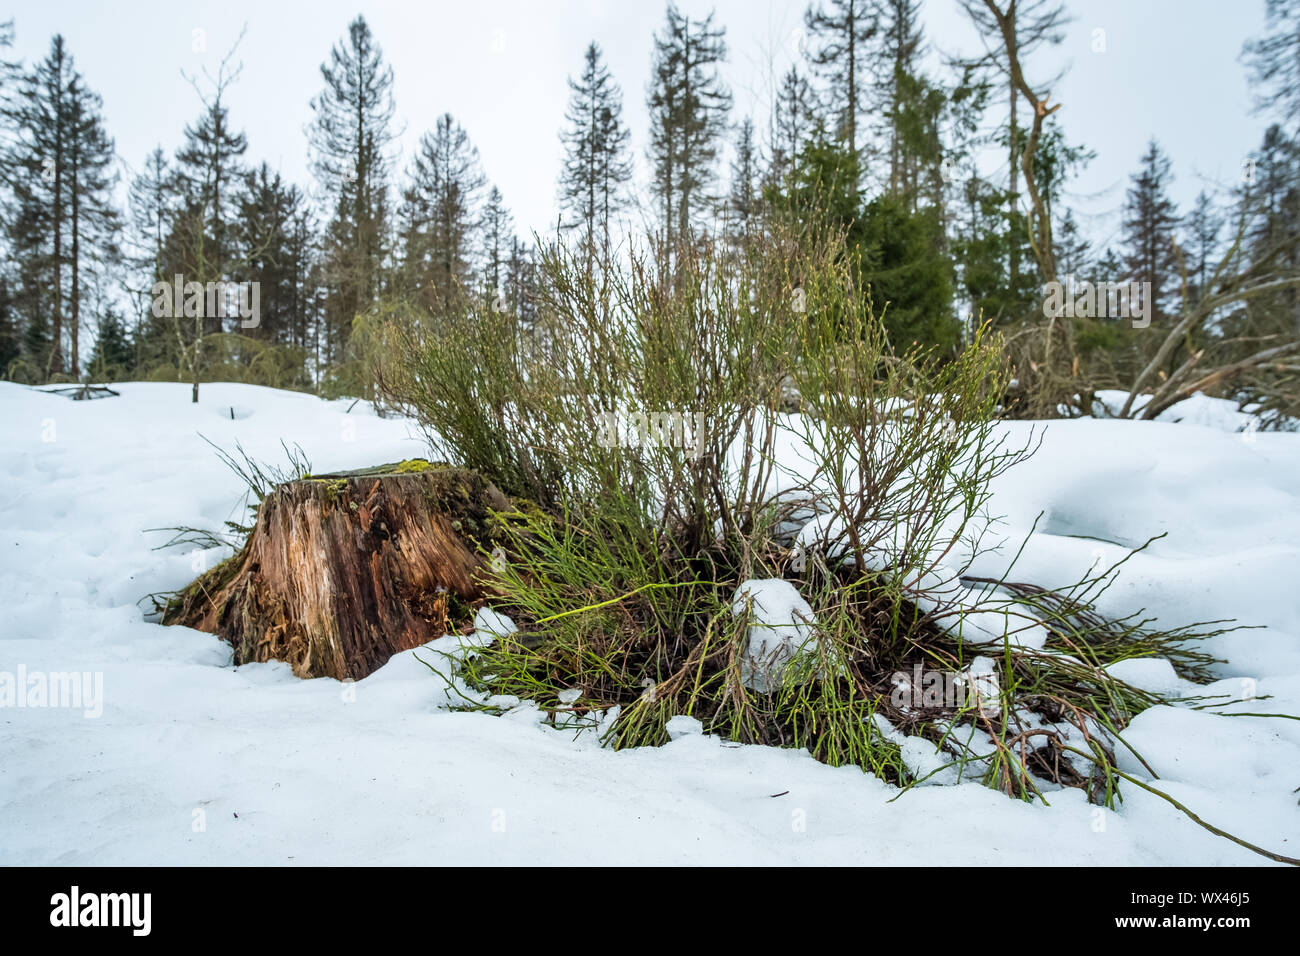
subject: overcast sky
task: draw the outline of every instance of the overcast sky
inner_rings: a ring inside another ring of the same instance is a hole
[[[307,3],[236,0],[208,3],[167,0],[114,3],[23,0],[0,14],[15,20],[17,54],[29,62],[45,54],[52,34],[62,32],[79,69],[103,98],[106,125],[129,174],[157,143],[171,154],[200,103],[181,73],[213,69],[247,23],[247,32],[236,56],[245,66],[229,97],[231,120],[248,135],[248,162],[267,160],[292,181],[311,187],[305,129],[312,116],[309,101],[321,88],[319,66],[357,12],[364,13],[394,72],[403,169],[416,140],[442,112],[452,112],[477,144],[487,176],[499,186],[523,233],[553,225],[561,150],[558,137],[568,95],[567,77],[579,70],[586,43],[595,38],[622,90],[643,183],[647,124],[645,101],[653,37],[664,19],[662,3],[591,0],[369,2],[322,0]],[[1029,62],[1030,81],[1069,66],[1054,96],[1068,140],[1090,146],[1098,155],[1067,193],[1096,243],[1114,239],[1126,184],[1149,138],[1155,136],[1174,158],[1175,197],[1185,208],[1199,189],[1237,182],[1244,157],[1257,145],[1266,121],[1250,114],[1250,98],[1239,56],[1243,41],[1262,30],[1264,0],[1075,0],[1066,4],[1075,17],[1064,44]],[[774,0],[681,1],[681,10],[698,17],[715,8],[731,49],[723,74],[735,92],[734,121],[749,113],[764,129],[772,83],[796,58],[805,3]],[[952,0],[925,0],[925,28],[933,53],[974,53],[979,42]],[[1105,52],[1093,52],[1098,30],[1104,30]],[[988,118],[1001,120],[1005,108],[998,104]]]

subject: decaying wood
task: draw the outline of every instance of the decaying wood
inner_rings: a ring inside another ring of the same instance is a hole
[[[169,604],[162,620],[217,634],[234,646],[234,663],[285,660],[299,677],[363,678],[394,655],[447,633],[450,624],[483,596],[476,581],[488,537],[488,513],[510,507],[502,493],[475,472],[416,460],[352,472],[307,477],[280,485],[261,502],[254,529],[240,553],[202,575]]]

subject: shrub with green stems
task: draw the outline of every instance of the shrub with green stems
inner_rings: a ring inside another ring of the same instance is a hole
[[[1045,800],[1053,788],[1074,787],[1111,806],[1124,779],[1113,755],[1132,716],[1164,699],[1111,677],[1105,667],[1127,657],[1157,655],[1172,658],[1193,678],[1204,679],[1211,658],[1186,648],[1204,629],[1157,630],[1149,621],[1109,621],[1096,610],[1098,577],[1061,589],[973,578],[968,571],[989,527],[990,481],[1034,451],[1033,441],[1013,447],[992,421],[1009,375],[998,336],[984,330],[955,357],[892,349],[870,292],[844,254],[841,236],[811,232],[773,232],[725,252],[704,241],[668,250],[653,244],[595,268],[583,250],[543,243],[535,323],[529,325],[470,296],[433,313],[398,303],[386,305],[380,383],[388,402],[412,410],[427,429],[436,457],[480,470],[516,499],[518,509],[493,516],[495,559],[483,582],[520,629],[458,658],[460,677],[484,696],[532,700],[559,724],[601,717],[603,740],[616,747],[663,744],[671,718],[685,714],[730,741],[800,747],[832,765],[853,764],[907,788],[930,775],[907,758],[899,741],[921,736],[959,773],[1019,798]],[[796,623],[810,635],[761,688],[744,678],[752,639],[772,622],[738,591],[743,582],[771,578],[790,580],[812,613]],[[980,655],[996,662],[998,699],[975,706],[901,707],[891,695],[891,679],[916,664],[960,672]],[[992,647],[962,639],[965,620],[1001,612],[1007,630]],[[643,423],[665,412],[704,427],[690,442],[668,439]],[[1017,621],[1047,631],[1043,647],[1019,646]],[[789,385],[798,391],[797,411],[789,410]],[[610,427],[635,417],[638,428]]]

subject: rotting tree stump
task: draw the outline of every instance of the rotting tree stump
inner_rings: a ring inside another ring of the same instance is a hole
[[[219,635],[234,647],[234,663],[288,661],[297,677],[364,678],[396,654],[441,636],[484,595],[475,577],[484,560],[478,548],[489,546],[488,511],[507,511],[511,502],[477,472],[417,460],[362,470],[302,478],[280,485],[261,502],[254,529],[240,552],[202,575],[168,604],[162,623],[179,624]]]

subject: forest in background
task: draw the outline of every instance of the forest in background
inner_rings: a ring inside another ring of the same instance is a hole
[[[486,180],[470,133],[449,113],[437,117],[412,156],[395,155],[393,73],[363,16],[355,19],[322,63],[309,134],[315,187],[288,182],[269,164],[245,164],[248,143],[226,101],[240,71],[237,42],[214,72],[195,78],[196,110],[175,153],[153,150],[118,205],[118,158],[97,96],[59,35],[39,63],[4,62],[0,81],[0,149],[4,258],[0,271],[0,375],[22,383],[130,380],[257,383],[323,394],[375,397],[376,328],[398,309],[437,316],[472,298],[514,318],[521,333],[538,336],[539,245],[561,241],[581,250],[593,281],[638,242],[665,259],[691,247],[746,253],[775,231],[833,228],[884,320],[891,348],[956,357],[985,322],[1000,332],[1016,376],[1007,409],[1026,415],[1096,414],[1098,389],[1127,390],[1131,398],[1107,413],[1150,417],[1198,390],[1252,404],[1268,427],[1300,413],[1300,1],[1267,0],[1267,30],[1241,52],[1267,130],[1232,189],[1201,194],[1184,210],[1169,198],[1174,162],[1153,139],[1132,174],[1116,242],[1098,249],[1063,200],[1064,187],[1093,154],[1070,137],[1051,95],[1059,76],[1026,74],[1021,60],[1059,43],[1071,12],[1053,0],[958,0],[984,41],[984,53],[926,72],[920,0],[819,0],[806,9],[804,61],[782,77],[768,116],[737,116],[723,75],[728,39],[712,17],[689,18],[670,4],[651,46],[649,182],[636,181],[621,89],[594,41],[571,77],[569,111],[557,120],[564,147],[558,228],[552,235],[519,235],[502,192]],[[203,285],[256,283],[258,319],[157,307],[157,288],[177,278]],[[1142,321],[1114,314],[1096,290],[1145,288]],[[992,174],[977,168],[990,149],[1007,157]],[[0,60],[13,39],[11,23],[0,30]]]

